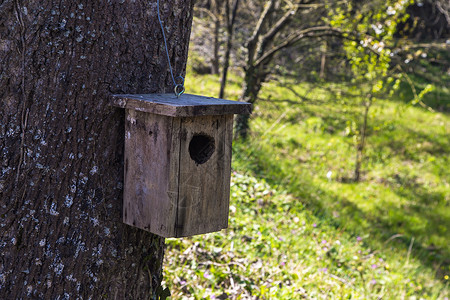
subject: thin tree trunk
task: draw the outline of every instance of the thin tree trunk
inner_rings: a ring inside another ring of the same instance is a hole
[[[323,43],[322,47],[321,60],[320,75],[319,75],[321,79],[325,79],[326,75],[326,71],[325,73],[326,67],[326,60],[327,46],[327,42],[326,39]]]
[[[220,38],[220,22],[218,18],[214,23],[215,23],[214,28],[214,57],[213,57],[211,73],[214,74],[219,74],[220,62],[219,63],[220,58],[219,55],[220,41],[219,36]]]
[[[368,123],[368,117],[370,108],[372,104],[372,95],[368,95],[368,99],[367,102],[364,102],[364,110],[363,123],[361,127],[360,139],[358,144],[357,145],[356,157],[355,161],[354,180],[355,182],[359,182],[361,177],[361,167],[364,156],[364,151],[367,131]]]
[[[220,19],[220,8],[217,0],[213,0],[211,3],[212,7],[212,11],[215,17],[214,22],[214,45],[213,58],[211,68],[211,73],[214,74],[219,74],[220,60],[219,54],[220,44],[220,28],[221,24]]]
[[[227,81],[227,77],[231,52],[233,36],[234,28],[236,17],[237,11],[239,4],[239,0],[235,0],[231,15],[230,12],[230,0],[227,0],[226,4],[227,32],[226,52],[224,58],[224,64],[222,72],[221,83],[219,95],[219,98],[223,98]]]
[[[171,91],[172,87],[154,1],[51,1],[7,0],[0,3],[0,282],[0,299],[155,299],[160,291],[164,240],[152,234],[122,224],[124,112],[109,106],[108,96],[113,93],[149,93]],[[176,73],[184,72],[191,24],[193,1],[164,0],[160,8],[168,38],[169,50]]]

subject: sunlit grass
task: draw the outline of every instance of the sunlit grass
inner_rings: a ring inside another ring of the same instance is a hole
[[[376,101],[369,117],[369,130],[361,183],[352,182],[356,151],[355,142],[361,116],[360,98],[356,96],[358,92],[340,84],[296,84],[288,80],[279,80],[265,85],[252,117],[251,126],[252,133],[249,141],[235,141],[233,168],[237,173],[233,176],[230,227],[227,231],[185,239],[169,240],[165,266],[165,278],[175,300],[180,298],[207,299],[227,295],[232,299],[298,299],[302,297],[315,298],[400,299],[409,297],[432,299],[449,297],[448,281],[450,256],[450,119],[447,113],[431,112],[422,108],[408,105],[403,101]],[[186,79],[187,92],[217,97],[219,86],[218,77],[192,75]],[[228,99],[238,99],[240,76],[232,75],[227,95]]]

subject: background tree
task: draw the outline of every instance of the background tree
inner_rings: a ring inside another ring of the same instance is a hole
[[[398,37],[405,37],[416,42],[430,42],[445,41],[450,35],[450,1],[446,0],[425,0],[421,1],[415,1],[409,5],[406,11],[409,17],[398,26],[398,31],[396,35]]]
[[[211,73],[214,74],[219,74],[220,62],[219,50],[220,46],[220,38],[221,16],[221,6],[218,0],[211,0],[211,10],[214,22],[214,54],[211,67]]]
[[[232,47],[233,36],[234,32],[234,28],[236,20],[237,12],[239,5],[239,0],[234,0],[233,5],[230,0],[227,0],[225,4],[226,16],[226,27],[227,31],[226,48],[224,57],[223,62],[223,66],[221,80],[220,90],[219,95],[219,99],[224,97],[225,88],[227,80],[227,76],[230,63],[230,58]]]
[[[256,103],[262,84],[274,77],[270,75],[293,75],[297,80],[322,81],[327,74],[327,80],[351,80],[350,64],[344,48],[344,39],[362,43],[366,36],[372,36],[374,42],[379,40],[374,28],[379,26],[376,19],[382,16],[386,20],[393,19],[393,37],[386,47],[392,50],[391,54],[394,61],[409,60],[433,48],[445,49],[449,47],[444,43],[450,29],[446,19],[446,1],[403,1],[403,21],[394,20],[399,14],[395,7],[398,1],[359,1],[341,2],[322,0],[299,0],[295,1],[279,0],[253,0],[242,3],[235,18],[221,16],[225,20],[234,20],[236,43],[244,47],[236,47],[231,53],[231,66],[242,67],[244,80],[240,100]],[[237,116],[236,129],[244,137],[248,127],[248,116]],[[348,20],[347,25],[336,23],[336,18],[345,15]],[[223,63],[225,75],[229,61],[228,55],[224,56]],[[214,47],[203,47],[201,54],[210,53]],[[226,81],[222,80],[220,94],[223,98]],[[435,61],[445,64],[446,60],[437,54]],[[332,18],[326,17],[335,13],[334,25],[330,23]],[[230,1],[224,6],[230,15]],[[420,70],[411,70],[411,65],[405,66],[409,71],[415,72]],[[206,1],[203,6],[208,7],[210,1]],[[423,45],[417,44],[418,38]],[[415,51],[418,47],[424,50]],[[203,41],[208,36],[202,36]],[[414,36],[415,42],[411,42]],[[382,43],[386,44],[386,38]],[[362,14],[366,17],[361,19]]]
[[[202,46],[202,54],[204,57],[200,58],[204,62],[205,58],[209,56],[210,61],[208,66],[203,66],[197,69],[207,73],[215,74],[219,74],[220,68],[220,48],[222,40],[221,39],[221,32],[224,16],[224,6],[222,2],[217,0],[206,0],[200,1],[196,4],[196,12],[199,17],[198,21],[206,21],[204,25],[207,29],[201,35],[205,34],[209,37],[214,37],[203,40],[207,45]],[[209,45],[213,52],[209,53]],[[205,14],[208,18],[203,18]]]
[[[415,1],[390,0],[388,1],[355,1],[344,10],[340,8],[330,11],[330,24],[338,27],[347,32],[354,32],[353,37],[343,41],[343,47],[352,70],[352,77],[349,81],[354,90],[358,90],[360,94],[362,111],[360,120],[355,120],[358,129],[347,131],[354,133],[356,150],[353,181],[361,180],[362,167],[367,136],[370,129],[369,122],[370,110],[374,102],[390,96],[399,88],[402,77],[406,78],[414,92],[413,104],[419,103],[427,109],[430,108],[421,100],[425,94],[431,91],[432,87],[428,86],[418,94],[404,69],[405,62],[399,54],[403,46],[406,50],[411,42],[407,40],[398,40],[397,33],[411,17],[406,13]]]
[[[295,2],[276,0],[267,0],[252,33],[245,44],[246,54],[244,72],[245,72],[242,93],[240,99],[247,102],[255,103],[262,85],[273,71],[272,61],[284,50],[294,46],[307,39],[333,35],[340,35],[341,33],[339,29],[331,27],[323,21],[322,17],[326,11],[326,6],[324,2],[320,1],[299,1]],[[247,135],[249,116],[238,116],[236,120],[236,131],[239,136],[244,137]]]
[[[36,298],[43,299],[69,298],[98,299],[155,299],[160,292],[164,239],[126,225],[121,223],[123,166],[124,112],[109,106],[108,96],[114,93],[148,93],[172,91],[172,83],[168,71],[161,31],[157,18],[156,1],[6,1],[0,3],[0,147],[1,151],[0,196],[0,299]],[[161,2],[161,12],[168,39],[169,52],[176,73],[184,73],[191,24],[193,0],[166,0]]]

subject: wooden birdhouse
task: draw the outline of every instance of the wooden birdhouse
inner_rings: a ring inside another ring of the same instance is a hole
[[[113,105],[125,109],[125,154],[123,222],[164,237],[182,237],[218,231],[228,227],[228,219],[230,188],[233,114],[250,114],[252,104],[187,94],[179,98],[172,94],[149,94],[145,95],[113,95]]]

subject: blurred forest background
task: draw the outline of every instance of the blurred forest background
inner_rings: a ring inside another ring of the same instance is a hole
[[[236,117],[229,229],[218,233],[183,239],[168,239],[164,269],[166,283],[174,299],[420,299],[449,299],[450,265],[450,0],[370,0],[355,1],[301,0],[198,0],[196,4],[186,85],[188,93],[253,102],[253,115]]]

